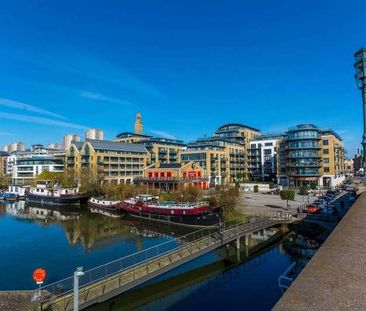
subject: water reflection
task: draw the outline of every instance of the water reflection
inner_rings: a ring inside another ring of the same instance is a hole
[[[0,204],[0,232],[4,237],[0,242],[0,249],[4,250],[0,263],[4,269],[3,281],[0,279],[0,289],[31,289],[35,286],[31,278],[32,270],[43,266],[49,273],[48,283],[70,276],[76,267],[81,265],[88,269],[164,242],[175,237],[181,237],[194,229],[135,219],[118,214],[108,214],[102,210],[89,210],[85,207],[65,206],[60,207],[30,204],[22,202]],[[140,308],[144,310],[156,310],[195,308],[203,308],[209,303],[211,309],[222,309],[242,303],[254,302],[260,290],[262,297],[267,296],[261,303],[262,309],[269,307],[280,297],[281,293],[278,287],[278,277],[291,263],[291,258],[276,244],[281,240],[284,233],[281,227],[263,230],[251,235],[247,247],[243,246],[239,253],[233,244],[210,253],[175,269],[135,290],[115,298],[105,304],[94,306],[94,310],[108,310],[113,305],[112,310],[126,310]],[[222,290],[226,293],[223,299]],[[272,252],[267,248],[272,246]]]
[[[267,230],[262,230],[251,235],[248,242],[248,246],[243,245],[238,253],[234,243],[203,256],[160,277],[155,279],[136,289],[121,295],[101,304],[90,307],[90,311],[119,310],[185,310],[190,309],[199,310],[203,309],[218,310],[236,310],[239,305],[253,306],[250,310],[269,310],[282,294],[278,286],[278,277],[285,267],[291,263],[291,259],[279,246],[285,232],[278,228],[272,228]],[[260,295],[262,298],[259,302],[257,298]]]
[[[49,272],[48,283],[70,276],[76,267],[82,265],[86,270],[167,241],[190,232],[191,228],[180,227],[129,218],[119,214],[110,214],[100,210],[90,210],[86,207],[42,205],[20,201],[18,202],[0,202],[0,248],[2,255],[0,259],[0,264],[4,269],[4,274],[0,281],[0,289],[30,289],[35,287],[31,277],[33,270],[39,267],[43,267]]]

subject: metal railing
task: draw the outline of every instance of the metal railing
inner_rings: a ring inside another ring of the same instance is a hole
[[[138,252],[110,262],[85,271],[83,276],[80,277],[79,282],[80,293],[85,287],[89,287],[97,286],[105,280],[105,284],[113,278],[119,278],[120,282],[124,273],[129,276],[133,275],[132,282],[137,279],[142,268],[147,268],[146,275],[149,273],[149,266],[155,263],[162,268],[169,257],[171,262],[171,255],[179,253],[180,259],[187,250],[191,254],[198,245],[199,249],[209,246],[212,241],[221,241],[239,237],[245,232],[266,226],[274,225],[281,222],[290,220],[292,216],[290,213],[278,212],[272,212],[261,215],[246,219],[240,218],[223,222],[218,226],[210,226],[168,241]],[[72,293],[73,287],[73,276],[64,279],[41,287],[42,296],[38,302],[43,303],[51,302],[58,298]]]

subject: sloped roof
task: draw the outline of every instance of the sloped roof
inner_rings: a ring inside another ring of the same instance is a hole
[[[131,143],[117,142],[105,140],[100,140],[86,139],[86,142],[89,142],[95,150],[104,150],[123,151],[130,152],[147,153],[147,151],[144,145],[140,144]]]
[[[84,143],[85,142],[75,141],[70,142],[75,145],[79,151],[81,149]]]

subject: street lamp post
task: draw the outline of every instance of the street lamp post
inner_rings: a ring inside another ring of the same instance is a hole
[[[361,91],[363,106],[363,136],[362,140],[363,152],[363,161],[362,166],[364,170],[364,175],[366,172],[366,48],[360,48],[354,55],[356,61],[354,65],[356,72],[355,77],[357,86]],[[362,181],[366,184],[366,175]]]
[[[73,309],[74,311],[78,311],[79,309],[79,278],[83,276],[85,274],[83,271],[83,267],[78,267],[74,273],[74,302]]]

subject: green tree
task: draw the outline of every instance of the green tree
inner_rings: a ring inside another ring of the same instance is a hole
[[[89,169],[83,169],[81,170],[80,181],[80,191],[84,193],[89,196],[97,196],[102,194],[102,191],[101,182],[97,175],[92,173]]]
[[[8,188],[8,187],[11,183],[11,178],[7,176],[3,176],[1,177],[0,178],[0,189],[3,189]]]
[[[217,207],[221,208],[224,218],[229,219],[227,218],[232,218],[232,217],[235,213],[235,209],[237,205],[239,198],[239,189],[235,187],[227,187],[221,186],[219,190],[214,193],[214,197],[216,198],[211,200],[216,200]]]
[[[282,200],[286,200],[287,208],[289,207],[288,201],[290,200],[294,200],[295,196],[295,191],[291,189],[285,189],[280,192],[280,196]]]
[[[77,180],[77,176],[76,172],[74,168],[68,168],[70,169],[65,169],[61,177],[60,182],[63,187],[73,187],[77,186],[78,182]]]
[[[39,174],[36,179],[38,181],[42,180],[55,181],[60,181],[62,179],[63,173],[51,172],[47,170]]]
[[[203,195],[202,189],[196,186],[189,186],[185,187],[181,187],[175,191],[173,192],[174,196],[174,200],[178,202],[193,202],[198,201],[202,199],[202,193]]]

